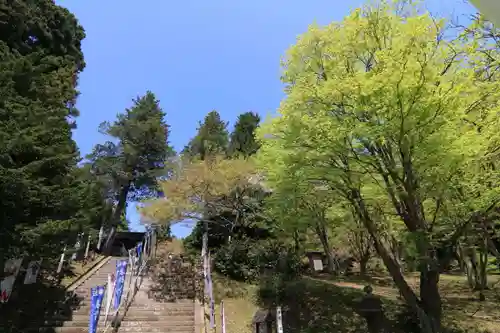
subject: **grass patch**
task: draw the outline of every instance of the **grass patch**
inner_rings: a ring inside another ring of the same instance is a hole
[[[252,333],[252,320],[255,313],[259,308],[256,295],[259,287],[256,285],[235,281],[216,273],[212,273],[213,291],[216,306],[215,308],[216,332],[222,332],[220,302],[224,300],[224,304],[226,323],[226,332],[248,333]],[[209,312],[206,308],[205,317],[205,325],[209,326]]]
[[[224,300],[224,306],[226,322],[226,332],[248,333],[252,333],[252,320],[254,313],[258,310],[258,306],[250,299],[244,298],[228,298]],[[216,324],[217,322],[216,332],[222,332],[220,321],[220,302],[216,303],[216,313],[219,317],[216,317]]]

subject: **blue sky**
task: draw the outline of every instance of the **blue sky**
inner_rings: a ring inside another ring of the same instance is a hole
[[[140,1],[124,0],[58,0],[58,4],[66,7],[77,16],[88,34],[82,46],[87,66],[80,77],[78,106],[82,115],[77,119],[78,128],[73,135],[83,155],[89,153],[94,145],[106,140],[97,130],[100,122],[114,120],[117,114],[131,105],[131,99],[150,90],[155,93],[167,115],[166,121],[171,125],[170,141],[178,152],[195,133],[198,121],[215,108],[231,125],[240,113],[253,110],[264,116],[275,111],[283,97],[279,63],[285,51],[310,24],[315,22],[322,24],[341,19],[352,9],[364,3],[360,0],[241,0],[179,1],[157,0]],[[427,0],[429,9],[434,13],[457,16],[472,12],[471,6],[463,0]],[[134,204],[129,205],[127,214],[134,230],[142,230]],[[186,236],[190,230],[185,224],[173,227],[174,234],[181,237]]]

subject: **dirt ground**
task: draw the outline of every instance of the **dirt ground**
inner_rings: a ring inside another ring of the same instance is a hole
[[[307,276],[288,282],[281,292],[281,304],[284,310],[284,331],[288,333],[363,332],[368,332],[365,322],[356,312],[357,304],[363,295],[362,288],[368,284],[372,286],[375,294],[382,298],[385,311],[391,322],[394,332],[410,332],[405,329],[398,328],[400,321],[398,316],[404,307],[398,292],[389,276],[379,275],[366,279],[355,275],[340,278],[326,275],[313,277]],[[462,333],[500,333],[500,281],[500,275],[489,275],[489,289],[485,291],[486,300],[480,303],[478,293],[470,290],[463,275],[445,275],[440,277],[440,291],[442,295],[445,332]],[[213,274],[216,308],[215,315],[216,329],[206,331],[214,333],[221,332],[220,301],[223,300],[226,318],[226,332],[253,333],[252,319],[256,311],[264,306],[262,300],[262,285],[237,282]],[[410,274],[405,277],[418,295],[419,279],[417,274]],[[181,242],[169,245],[169,251],[182,252]]]
[[[402,308],[402,301],[398,298],[399,294],[388,277],[379,277],[373,278],[368,281],[359,279],[355,276],[341,279],[335,279],[324,276],[317,277],[306,277],[290,283],[283,292],[283,301],[288,312],[284,314],[284,328],[287,333],[304,332],[316,333],[333,332],[366,332],[366,326],[364,320],[355,312],[356,305],[363,294],[362,290],[365,285],[369,284],[373,286],[374,292],[382,298],[387,315],[395,321],[395,317]],[[500,283],[497,277],[492,277],[490,282],[491,288],[486,293],[486,301],[479,303],[477,293],[471,292],[466,284],[464,276],[443,275],[440,282],[443,301],[444,324],[448,332],[479,332],[500,333],[500,308],[496,305],[500,303]],[[217,305],[223,298],[226,317],[226,332],[248,333],[252,332],[252,317],[259,307],[257,297],[259,286],[255,285],[240,284],[221,280],[218,287]],[[406,277],[411,285],[418,290],[418,277],[414,275]],[[221,331],[219,306],[216,310],[217,333]],[[394,332],[404,332],[399,330],[394,327]]]
[[[449,326],[455,328],[460,328],[469,331],[477,330],[495,333],[500,333],[500,285],[500,278],[497,276],[490,276],[489,281],[489,290],[485,291],[486,301],[480,302],[478,292],[474,292],[467,286],[465,276],[459,275],[450,275],[442,274],[440,280],[440,289],[443,302],[444,323]],[[336,285],[334,286],[362,291],[363,287],[368,284],[373,285],[374,293],[388,301],[400,303],[399,294],[389,277],[376,277],[366,280],[354,277],[348,277],[341,280],[330,279],[325,276],[312,279],[316,281]],[[418,294],[419,286],[419,282],[418,275],[414,274],[405,278]]]

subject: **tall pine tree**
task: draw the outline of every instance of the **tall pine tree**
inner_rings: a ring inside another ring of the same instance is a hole
[[[173,155],[173,148],[168,144],[169,128],[164,119],[165,114],[161,108],[158,101],[153,93],[148,91],[145,95],[133,100],[133,106],[122,114],[119,114],[115,122],[111,123],[106,122],[100,125],[101,132],[113,138],[114,142],[109,141],[101,145],[97,145],[88,157],[95,173],[108,183],[110,198],[114,201],[112,215],[109,221],[110,231],[104,249],[109,252],[117,230],[121,222],[128,200],[140,200],[156,194],[157,179],[165,173],[166,162],[167,158]]]
[[[69,11],[57,5],[51,0],[29,1],[0,1],[0,198],[0,271],[3,272],[2,263],[7,256],[35,253],[39,254],[45,250],[61,250],[56,244],[64,239],[64,233],[71,228],[74,211],[78,204],[75,194],[76,184],[72,175],[78,159],[78,152],[71,132],[74,127],[74,118],[79,114],[74,105],[78,94],[76,88],[78,75],[85,66],[80,44],[85,35],[84,30]]]
[[[199,127],[197,129],[197,134],[188,144],[184,149],[182,153],[187,156],[193,158],[198,158],[202,160],[211,155],[226,154],[229,140],[227,127],[228,123],[222,120],[219,113],[215,110],[210,112],[205,116],[204,121],[199,123]]]
[[[238,116],[234,129],[230,136],[230,141],[228,151],[228,156],[242,156],[246,157],[256,153],[259,148],[259,144],[255,139],[255,131],[259,125],[260,117],[257,113],[247,112]]]

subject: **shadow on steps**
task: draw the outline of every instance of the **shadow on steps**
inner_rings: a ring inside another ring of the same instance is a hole
[[[65,287],[56,282],[43,281],[43,282],[30,285],[21,285],[16,287],[12,296],[8,303],[4,304],[0,304],[0,332],[5,333],[19,333],[38,332],[38,327],[44,327],[48,318],[65,317],[71,317],[73,310],[76,309],[81,302],[82,298],[71,292],[67,292]],[[43,332],[55,332],[53,328],[48,328]]]
[[[40,275],[38,283],[30,285],[16,285],[12,297],[7,304],[0,304],[0,333],[53,333],[57,332],[74,333],[83,330],[88,333],[88,324],[90,308],[90,287],[107,283],[107,274],[115,272],[115,260],[110,259],[89,277],[82,282],[74,291],[70,292],[58,280],[45,278],[45,274]]]

